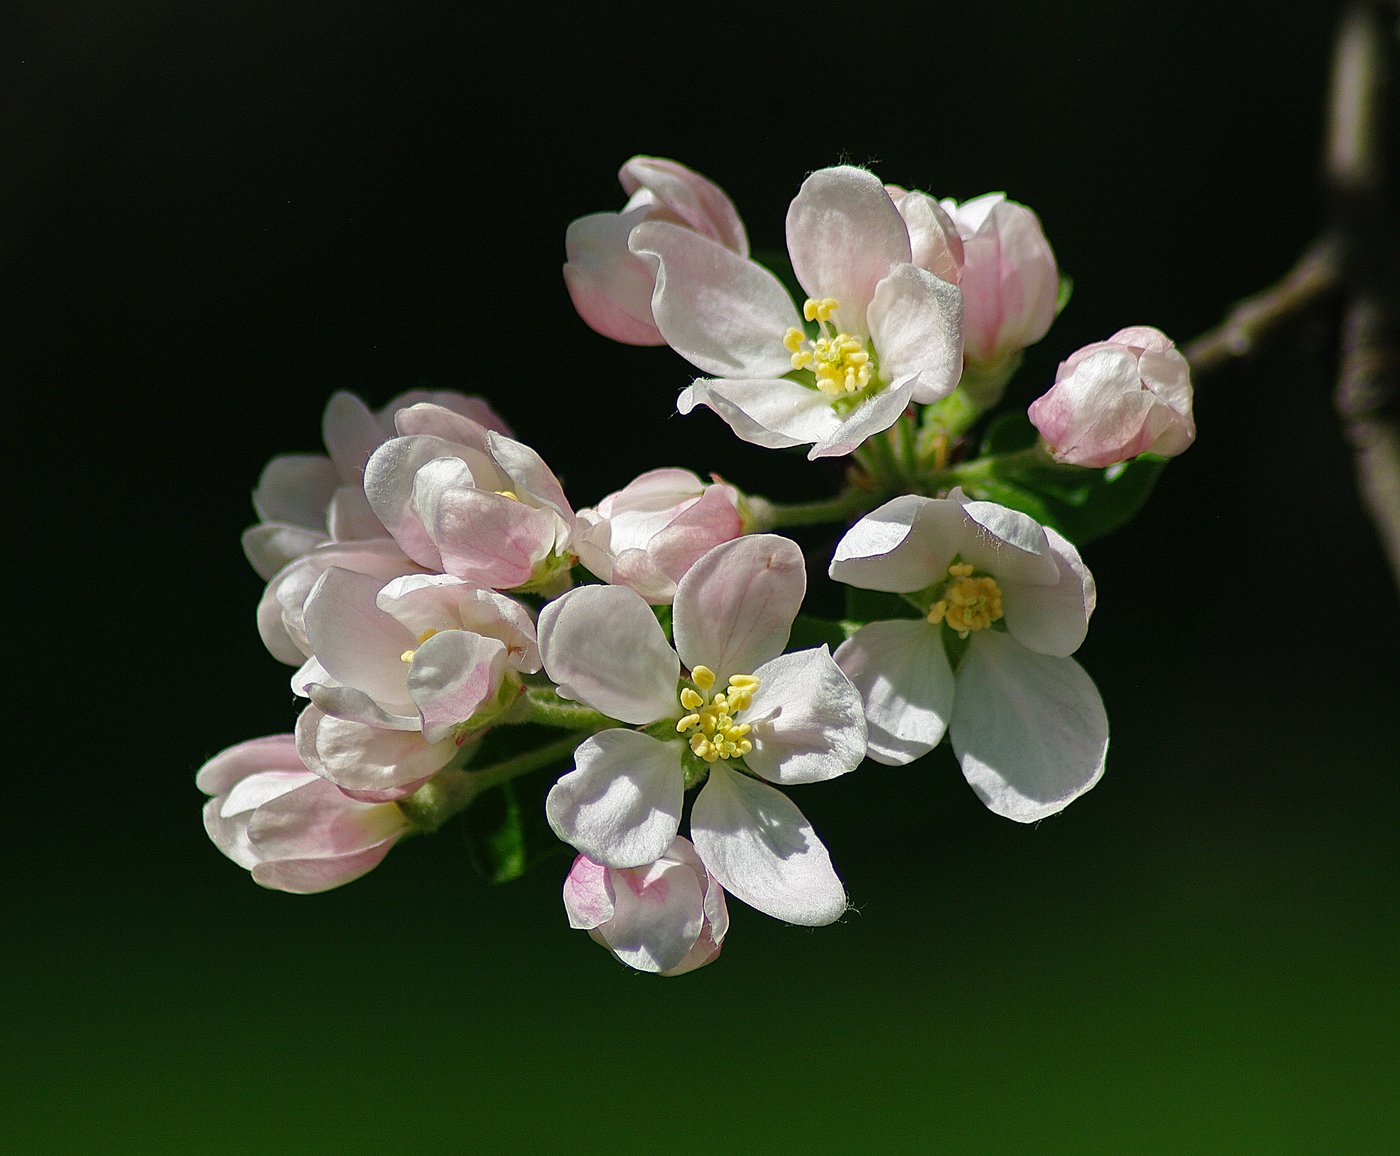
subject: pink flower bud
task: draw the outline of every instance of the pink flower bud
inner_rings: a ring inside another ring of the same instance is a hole
[[[654,267],[628,250],[628,239],[633,228],[644,221],[659,220],[681,225],[747,257],[748,243],[743,225],[728,195],[710,181],[673,160],[638,156],[623,164],[618,178],[630,198],[621,213],[599,212],[572,221],[566,233],[565,284],[583,321],[602,335],[624,343],[639,345],[666,345],[652,318],[651,300],[655,282]]]
[[[597,508],[578,513],[579,529],[574,545],[582,564],[604,581],[629,587],[654,604],[671,603],[678,583],[696,560],[713,547],[741,535],[742,521],[737,506],[739,496],[733,487],[720,483],[706,485],[697,475],[683,469],[666,468],[649,471],[601,501]]]
[[[964,353],[968,366],[986,375],[1045,336],[1055,316],[1059,279],[1056,260],[1036,214],[1026,206],[1007,200],[1003,193],[991,193],[960,204],[945,199],[941,207],[953,218],[962,241],[962,273],[960,281],[964,304]]]
[[[625,964],[640,970],[675,976],[698,968],[718,957],[727,930],[728,918],[724,890],[709,875],[690,842],[679,835],[663,857],[650,864],[628,869],[607,868],[581,855],[575,860],[562,891],[571,927],[588,930],[592,938]]]
[[[254,881],[265,887],[296,893],[321,892],[352,881],[375,867],[411,824],[394,804],[357,802],[305,768],[298,757],[292,734],[253,739],[225,750],[206,763],[197,774],[196,784],[212,797],[204,807],[205,828],[222,853],[251,872]]]
[[[1122,329],[1108,340],[1083,347],[1060,365],[1052,388],[1029,407],[1029,416],[1059,462],[1091,467],[1104,467],[1149,452],[1169,457],[1181,453],[1195,438],[1189,365],[1166,336],[1152,327],[1139,326]]]

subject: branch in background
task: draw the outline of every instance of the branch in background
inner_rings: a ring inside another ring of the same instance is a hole
[[[1329,110],[1326,170],[1336,232],[1341,240],[1347,297],[1340,344],[1336,407],[1353,447],[1361,497],[1378,531],[1394,578],[1400,585],[1400,246],[1395,242],[1388,198],[1391,175],[1386,168],[1385,92],[1394,44],[1388,26],[1400,13],[1400,6],[1373,2],[1353,2],[1343,16],[1334,50]]]

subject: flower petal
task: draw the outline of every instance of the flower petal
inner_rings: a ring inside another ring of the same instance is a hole
[[[563,278],[575,308],[585,323],[601,335],[623,343],[642,346],[661,345],[667,343],[651,319],[651,300],[655,282],[650,264],[630,251],[627,242],[633,228],[648,216],[645,209],[625,213],[599,212],[574,220],[567,227],[565,237],[567,261],[563,268]]]
[[[822,169],[807,178],[789,209],[786,226],[788,247],[796,277],[811,298],[834,298],[840,303],[836,318],[839,328],[863,340],[869,333],[865,313],[874,297],[876,286],[896,265],[910,262],[912,253],[908,233],[901,216],[880,181],[869,171],[849,166]]]
[[[681,225],[651,220],[635,227],[628,242],[633,252],[658,263],[652,307],[655,324],[673,349],[703,372],[722,377],[777,377],[791,371],[791,355],[782,342],[789,328],[802,328],[802,322],[786,290],[774,275],[762,266]]]
[[[573,929],[589,930],[598,927],[612,918],[614,907],[608,869],[580,854],[574,861],[563,887],[563,898],[570,925]]]
[[[466,630],[450,630],[434,635],[417,648],[408,671],[408,692],[420,713],[424,739],[431,744],[449,736],[456,725],[469,719],[498,692],[501,686],[506,666],[506,646],[498,639],[485,637]]]
[[[728,892],[761,912],[793,924],[818,927],[836,921],[848,907],[845,891],[831,864],[827,850],[798,808],[778,790],[718,763],[711,767],[708,781],[694,803],[690,836],[707,869]]]
[[[1037,654],[997,631],[982,631],[975,636],[957,676],[957,695],[949,734],[967,781],[991,811],[1020,822],[1033,822],[1057,812],[1096,784],[1104,769],[1108,740],[1108,723],[1101,698],[1091,679],[1073,659]]]
[[[439,459],[420,469],[414,489],[414,502],[422,514],[429,536],[440,553],[442,570],[476,584],[502,590],[525,584],[533,576],[535,565],[550,553],[556,541],[556,517],[551,511],[535,509],[509,497],[465,484],[466,465],[451,459]]]
[[[638,732],[616,729],[604,731],[585,740],[575,752],[575,769],[562,776],[547,796],[545,810],[550,825],[559,837],[595,862],[614,867],[632,867],[648,864],[662,856],[677,836],[683,800],[684,778],[681,767],[681,742],[665,742]]]
[[[783,651],[806,590],[805,566],[801,550],[789,539],[777,535],[763,534],[742,537],[716,546],[696,561],[678,584],[673,611],[673,634],[679,656],[689,669],[702,664],[713,669],[721,685],[732,674],[751,674],[760,665]]]
[[[539,647],[545,670],[559,687],[559,693],[629,724],[640,725],[681,714],[677,695],[680,664],[656,618],[641,596],[624,587],[591,585],[573,589],[544,607],[539,620]]]
[[[293,772],[304,771],[304,766],[296,752],[294,735],[279,734],[245,741],[222,751],[206,762],[196,774],[196,787],[207,795],[218,795],[228,792],[239,779],[258,772],[279,770]]]
[[[855,769],[866,755],[866,726],[860,694],[834,661],[826,646],[778,656],[753,672],[760,681],[742,721],[752,725],[753,750],[743,759],[749,768],[771,782],[786,785],[831,779]]]
[[[613,873],[615,913],[604,934],[611,951],[624,963],[639,970],[660,973],[679,966],[695,945],[704,924],[704,898],[700,881],[693,869],[664,857],[653,863]]]
[[[837,544],[829,570],[832,579],[861,588],[896,593],[910,593],[924,589],[942,578],[961,544],[963,516],[958,504],[916,495],[901,495],[862,517]]]
[[[339,482],[335,467],[325,455],[288,454],[274,457],[263,470],[252,496],[254,509],[261,521],[287,523],[323,532],[326,528],[326,508]]]
[[[863,399],[857,407],[840,419],[836,427],[814,445],[808,454],[809,460],[848,454],[858,447],[869,437],[887,429],[895,423],[908,406],[919,385],[919,378],[915,376],[899,380],[877,393]]]
[[[1089,619],[1096,605],[1096,588],[1092,576],[1073,545],[1052,528],[1044,527],[1051,554],[1059,570],[1058,581],[1047,585],[1001,580],[1005,620],[1009,634],[1023,645],[1041,653],[1064,657],[1077,651],[1086,636]]]
[[[880,621],[867,624],[836,650],[835,660],[863,696],[867,726],[869,758],[887,765],[904,765],[928,753],[942,740],[954,707],[954,679],[941,640],[941,628],[921,619]]]
[[[420,733],[385,729],[330,717],[312,704],[304,709],[296,725],[297,752],[308,769],[350,792],[383,792],[382,798],[406,795],[448,763],[457,752],[457,744],[450,738],[435,744],[427,744]]]
[[[917,374],[919,378],[912,400],[922,404],[937,402],[950,394],[957,385],[963,369],[962,329],[963,325],[962,295],[957,287],[914,265],[899,265],[877,285],[869,313],[869,323],[883,378],[892,381]]]
[[[378,608],[376,597],[383,582],[377,578],[334,567],[321,575],[306,601],[304,614],[308,641],[315,658],[338,683],[359,688],[383,706],[407,703],[406,668],[399,657],[417,641],[398,621]]]
[[[696,379],[677,398],[677,411],[687,415],[698,405],[706,405],[721,417],[741,440],[767,448],[783,448],[824,441],[842,425],[825,394],[794,381],[783,379],[718,379]]]

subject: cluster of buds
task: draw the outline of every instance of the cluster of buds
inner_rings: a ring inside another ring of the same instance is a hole
[[[345,392],[331,398],[322,426],[327,453],[274,458],[253,492],[259,522],[244,535],[246,556],[267,583],[257,622],[270,654],[295,668],[290,687],[305,701],[292,732],[244,742],[209,759],[197,776],[212,841],[264,886],[303,893],[341,886],[375,867],[403,837],[432,831],[523,776],[540,779],[548,827],[576,856],[563,884],[568,920],[633,968],[674,976],[711,962],[728,933],[727,895],[786,923],[814,926],[838,921],[850,903],[825,845],[787,790],[853,773],[867,759],[897,767],[929,754],[947,736],[968,783],[992,812],[1026,823],[1060,811],[1100,780],[1109,733],[1102,697],[1075,659],[1097,599],[1094,581],[1036,479],[1083,488],[1075,513],[1082,530],[1112,467],[1155,469],[1194,438],[1187,364],[1158,330],[1133,326],[1068,358],[1011,449],[979,447],[973,434],[1061,303],[1059,268],[1034,212],[995,193],[960,203],[893,186],[849,165],[817,171],[804,182],[787,214],[788,253],[805,301],[794,303],[777,274],[750,258],[746,231],[727,195],[678,162],[638,156],[622,167],[625,208],[579,219],[567,231],[565,282],[581,318],[601,335],[630,344],[668,344],[700,372],[677,396],[680,414],[705,406],[752,445],[849,459],[846,488],[834,497],[787,507],[681,468],[655,468],[591,507],[575,510],[552,469],[481,399],[448,392],[403,394],[376,412]],[[809,559],[778,528],[825,520],[846,528],[823,570],[849,593],[842,621],[805,620],[823,645],[790,645],[807,594]]]

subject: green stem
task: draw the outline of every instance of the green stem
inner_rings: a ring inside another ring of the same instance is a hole
[[[945,488],[952,485],[985,480],[1005,471],[1008,466],[1013,469],[1019,466],[1051,466],[1055,464],[1043,447],[1038,444],[1026,449],[1012,452],[975,458],[941,470],[931,476],[929,485],[933,488]]]
[[[782,527],[847,521],[874,508],[886,499],[890,492],[880,488],[871,490],[849,487],[834,497],[813,502],[787,504],[771,502],[757,497],[750,498],[756,529],[765,531]]]
[[[506,724],[534,723],[563,729],[596,731],[619,724],[603,714],[559,696],[551,687],[528,686],[500,721]]]
[[[467,809],[478,796],[486,791],[568,757],[593,730],[575,733],[525,753],[484,768],[471,770],[443,769],[413,795],[398,802],[398,806],[421,832],[433,833],[455,815]]]

